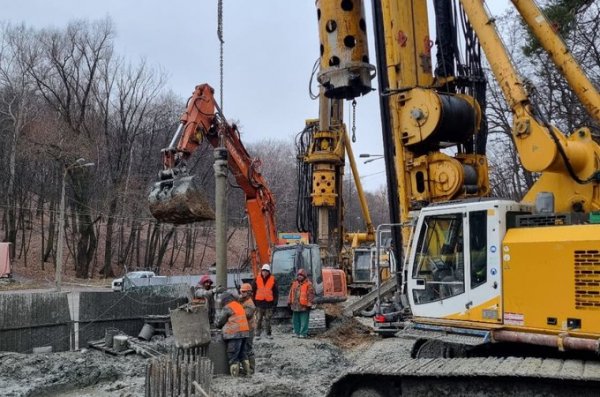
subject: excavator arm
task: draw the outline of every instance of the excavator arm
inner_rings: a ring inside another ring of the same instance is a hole
[[[154,217],[160,221],[178,224],[182,224],[205,220],[214,219],[207,201],[201,193],[201,188],[189,174],[186,162],[204,140],[208,141],[215,148],[224,147],[228,154],[228,166],[240,188],[245,192],[246,209],[257,248],[250,253],[254,273],[257,274],[259,265],[270,261],[271,249],[277,242],[275,222],[275,200],[259,170],[261,164],[259,159],[252,158],[242,143],[237,126],[228,124],[221,112],[213,96],[214,90],[207,83],[196,87],[185,112],[181,115],[179,126],[169,146],[162,150],[163,171],[158,172],[160,181],[155,184],[149,196],[149,207]]]

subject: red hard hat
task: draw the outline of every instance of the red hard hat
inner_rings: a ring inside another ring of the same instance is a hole
[[[201,277],[199,284],[203,285],[204,284],[207,282],[210,282],[208,283],[213,284],[213,282],[209,275],[205,275]]]
[[[301,268],[302,269],[300,269],[297,271],[297,275],[301,275],[305,277],[306,277],[306,272],[305,270]]]

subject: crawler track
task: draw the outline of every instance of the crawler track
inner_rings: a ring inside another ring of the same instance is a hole
[[[530,358],[481,358],[434,359],[418,359],[404,360],[396,364],[382,363],[353,369],[336,380],[330,389],[329,396],[376,397],[399,396],[438,396],[442,395],[463,396],[469,395],[502,396],[598,396],[600,392],[600,362],[571,360]]]

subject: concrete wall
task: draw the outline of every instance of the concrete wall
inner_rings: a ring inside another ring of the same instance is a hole
[[[9,351],[25,353],[31,353],[35,347],[52,346],[52,351],[66,351],[86,347],[88,341],[103,339],[107,328],[116,328],[132,336],[137,336],[144,324],[143,317],[147,315],[167,315],[169,311],[187,302],[185,293],[187,288],[162,286],[142,288],[127,293],[103,292],[37,293],[20,293],[0,294],[0,351]]]
[[[69,350],[71,337],[71,320],[66,293],[26,293],[0,294],[0,351],[10,351],[27,353],[32,352],[34,347],[52,346],[52,351],[62,351]]]

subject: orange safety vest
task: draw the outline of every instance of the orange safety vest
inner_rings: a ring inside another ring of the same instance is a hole
[[[225,305],[234,313],[228,319],[227,323],[223,326],[223,334],[226,335],[231,336],[241,332],[247,332],[250,330],[249,326],[243,306],[237,301],[233,301]]]
[[[250,298],[249,298],[242,302],[242,306],[243,306],[245,310],[247,307],[252,309],[254,314],[254,310],[256,307],[252,299]],[[248,324],[251,331],[255,328],[255,315],[253,314],[249,319],[247,316]]]
[[[275,283],[275,279],[273,275],[269,275],[265,284],[261,275],[259,275],[256,280],[257,289],[255,297],[255,300],[259,301],[273,302],[274,298],[273,293],[273,288]]]
[[[308,297],[308,292],[311,285],[310,280],[305,280],[301,285],[296,279],[291,286],[289,298],[289,303],[293,304],[295,301],[295,296],[296,290],[300,285],[300,290],[299,303],[304,306],[309,306]]]

